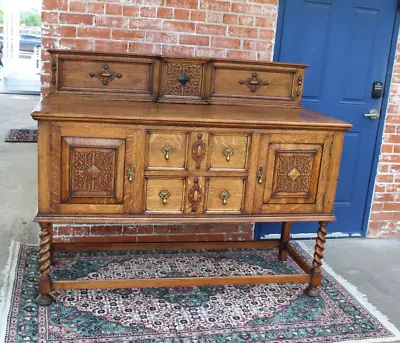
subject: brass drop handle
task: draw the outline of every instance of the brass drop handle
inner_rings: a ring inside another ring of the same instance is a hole
[[[164,152],[165,160],[167,160],[168,161],[173,150],[169,145],[165,145],[162,149],[163,154]]]
[[[127,174],[128,180],[129,182],[133,182],[134,174],[134,169],[132,165],[129,165],[127,169]]]
[[[261,184],[262,184],[264,176],[263,169],[262,167],[259,167],[258,176],[257,174],[258,178],[258,183]]]
[[[163,204],[167,204],[168,199],[170,195],[170,194],[168,190],[161,190],[159,194],[159,196],[162,200]]]
[[[232,148],[230,147],[226,147],[228,148],[225,148],[223,152],[226,157],[226,161],[229,162],[234,152]]]
[[[223,203],[223,205],[227,205],[227,201],[230,196],[229,192],[228,191],[224,191],[219,194],[221,195],[219,195]]]

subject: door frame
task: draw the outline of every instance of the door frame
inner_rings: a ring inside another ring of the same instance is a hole
[[[388,67],[384,82],[384,91],[381,108],[376,139],[374,149],[372,167],[368,187],[367,195],[360,234],[364,237],[367,235],[371,208],[373,200],[375,181],[378,170],[379,158],[382,144],[383,134],[389,100],[390,83],[392,76],[396,54],[397,43],[400,26],[400,0],[398,0],[392,34],[388,63]],[[273,60],[274,62],[278,62],[280,57],[282,38],[284,23],[284,11],[288,0],[279,0],[278,15]],[[256,236],[260,237],[260,232],[257,232]],[[354,235],[358,237],[360,235]]]

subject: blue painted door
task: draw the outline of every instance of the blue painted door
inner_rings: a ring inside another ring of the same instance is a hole
[[[282,28],[280,47],[277,43],[276,60],[284,62],[300,62],[310,65],[306,72],[303,99],[303,106],[349,122],[353,125],[353,129],[346,133],[335,206],[336,222],[329,225],[329,233],[339,232],[350,234],[361,234],[364,213],[369,210],[366,206],[367,196],[379,121],[385,118],[371,120],[363,115],[373,109],[381,113],[382,99],[371,98],[373,81],[385,81],[394,26],[397,0],[282,0],[279,5],[284,7],[280,17]],[[292,233],[315,233],[316,226],[309,224],[295,224]],[[260,231],[261,236],[278,232],[277,225],[263,224]]]

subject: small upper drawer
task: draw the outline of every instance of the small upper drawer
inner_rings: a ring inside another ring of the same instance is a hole
[[[159,101],[190,102],[202,102],[204,95],[204,78],[207,62],[206,61],[198,60],[193,61],[174,59],[165,59],[162,64],[161,71],[161,88]]]
[[[172,132],[168,133],[160,132],[148,132],[148,146],[147,169],[185,169],[186,167],[187,134],[185,133]]]
[[[184,179],[172,178],[148,178],[146,181],[146,203],[145,207],[146,211],[151,212],[179,212],[183,213],[184,200]]]
[[[250,63],[218,62],[214,62],[212,70],[211,94],[211,102],[216,103],[230,103],[234,102],[245,103],[273,103],[279,101],[280,105],[284,104],[285,102],[289,105],[299,104],[301,99],[304,74],[304,68],[300,68],[285,65],[275,66]]]
[[[245,170],[247,167],[247,159],[249,144],[249,135],[228,135],[212,134],[211,137],[210,170],[222,169],[227,170],[233,169],[238,170]]]
[[[207,188],[206,211],[209,212],[236,212],[240,213],[242,209],[244,190],[245,181],[243,178],[223,177],[211,177],[207,179]]]
[[[128,96],[136,99],[151,100],[153,91],[153,79],[155,59],[144,57],[112,57],[100,56],[60,54],[56,56],[52,63],[52,86],[55,92],[74,92],[112,94],[115,96]]]

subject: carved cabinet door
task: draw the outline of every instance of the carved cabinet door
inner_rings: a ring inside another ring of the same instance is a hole
[[[283,133],[266,134],[261,137],[260,154],[257,169],[257,184],[255,192],[254,213],[311,213],[322,213],[330,166],[330,154],[333,137],[328,133],[298,133],[290,131]]]
[[[52,132],[52,194],[51,199],[53,211],[64,213],[129,213],[132,202],[133,182],[135,169],[132,161],[133,157],[130,152],[132,148],[132,137],[126,129],[117,126],[111,127],[81,124],[63,124],[62,126],[52,125]]]

